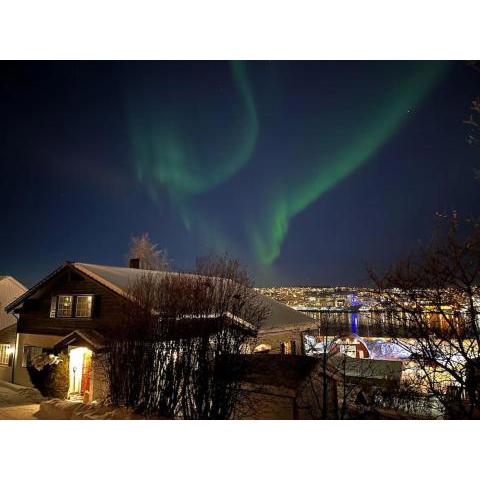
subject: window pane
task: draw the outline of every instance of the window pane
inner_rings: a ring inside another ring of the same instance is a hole
[[[92,305],[92,296],[90,295],[86,295],[84,296],[80,296],[76,297],[76,317],[91,317]]]
[[[43,353],[43,349],[42,347],[32,346],[24,346],[23,349],[23,353],[22,366],[25,367],[29,365],[35,357],[42,354]]]
[[[10,345],[8,344],[0,344],[0,365],[8,365],[9,363],[9,349]]]
[[[57,315],[59,317],[71,317],[72,315],[72,309],[73,297],[71,296],[59,296],[58,298]]]

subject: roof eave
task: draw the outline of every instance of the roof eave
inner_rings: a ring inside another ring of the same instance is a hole
[[[10,313],[28,298],[36,292],[43,285],[49,280],[63,269],[71,266],[72,264],[69,262],[65,262],[59,267],[53,271],[28,290],[5,307],[5,312]]]

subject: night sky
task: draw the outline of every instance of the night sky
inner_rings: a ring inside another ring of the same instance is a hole
[[[260,285],[361,285],[367,283],[366,265],[381,268],[429,239],[435,222],[435,213],[456,210],[465,215],[480,216],[480,182],[473,171],[480,166],[480,153],[467,144],[465,120],[471,101],[480,95],[480,73],[461,62],[0,62],[0,183],[1,189],[0,274],[10,274],[30,286],[66,260],[123,265],[131,236],[149,232],[151,239],[167,250],[177,268],[189,268],[197,255],[227,251],[245,262]]]

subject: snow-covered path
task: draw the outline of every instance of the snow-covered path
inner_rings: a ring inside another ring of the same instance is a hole
[[[26,419],[31,420],[36,419],[34,415],[39,410],[38,396],[32,393],[32,389],[14,389],[6,387],[5,384],[0,383],[0,420],[11,419],[9,420],[19,419],[23,420]]]

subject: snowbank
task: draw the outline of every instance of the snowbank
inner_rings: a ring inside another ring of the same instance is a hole
[[[29,401],[33,403],[40,403],[45,399],[37,389],[30,387],[23,386],[0,380],[0,386],[11,390],[21,397],[26,401]]]
[[[65,420],[140,420],[145,418],[123,408],[116,408],[95,404],[86,404],[64,400],[56,399],[52,399],[41,402],[39,411],[36,415],[38,419]]]

